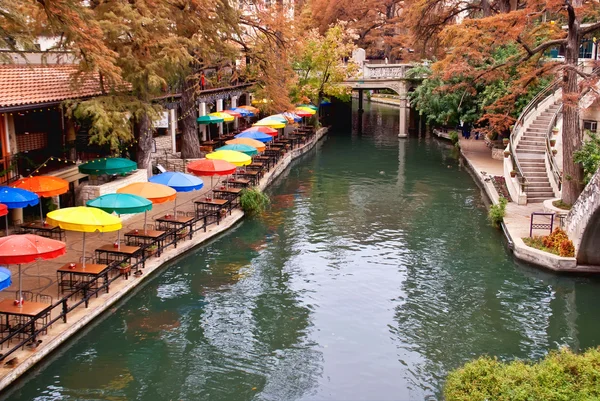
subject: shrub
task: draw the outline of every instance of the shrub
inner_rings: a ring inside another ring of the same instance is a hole
[[[584,182],[587,184],[593,175],[600,167],[600,137],[596,134],[588,131],[587,133],[591,139],[585,141],[580,149],[574,153],[574,161],[581,164],[584,171]]]
[[[524,243],[528,246],[564,257],[574,257],[575,250],[573,243],[562,229],[556,228],[549,236],[538,236],[531,238],[523,238]]]
[[[270,202],[269,197],[261,191],[255,188],[249,189],[244,189],[241,194],[240,201],[241,206],[245,214],[252,216],[259,215],[263,213],[266,209]]]
[[[505,211],[507,203],[507,199],[501,196],[499,199],[499,205],[492,205],[488,213],[488,218],[493,227],[499,227],[500,223],[502,222],[505,215]]]
[[[543,359],[535,364],[521,361],[503,362],[487,356],[481,357],[450,373],[445,384],[444,393],[446,401],[465,400],[542,400],[546,401],[561,400],[587,400],[600,399],[600,348],[589,349],[584,354],[575,354],[568,349],[563,348],[557,351],[552,351]]]

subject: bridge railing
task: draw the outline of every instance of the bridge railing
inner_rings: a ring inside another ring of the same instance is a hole
[[[364,79],[403,79],[409,69],[413,68],[413,65],[409,64],[364,64],[362,70]]]

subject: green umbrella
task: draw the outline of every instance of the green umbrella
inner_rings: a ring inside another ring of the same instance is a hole
[[[135,214],[143,212],[146,214],[147,211],[152,209],[152,202],[144,197],[123,193],[114,193],[110,194],[106,194],[92,200],[86,202],[86,206],[97,208],[109,213],[116,213],[117,215],[126,214]],[[120,231],[119,229],[117,242],[120,249]]]
[[[200,124],[208,124],[221,123],[225,121],[223,120],[225,119],[214,116],[208,115],[204,115],[206,116],[201,116],[197,118],[197,123]]]
[[[318,107],[311,104],[302,104],[296,107],[307,107],[312,109],[316,111],[318,111]]]
[[[259,153],[258,152],[258,151],[255,147],[243,144],[229,144],[222,147],[216,149],[216,151],[227,150],[229,150],[241,152],[249,156],[253,156]]]
[[[108,174],[109,175],[126,173],[137,169],[137,163],[134,162],[128,159],[120,158],[100,158],[102,159],[97,159],[84,163],[79,166],[79,172],[83,174],[96,175]]]

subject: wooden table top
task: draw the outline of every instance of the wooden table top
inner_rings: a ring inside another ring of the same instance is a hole
[[[155,230],[148,230],[138,229],[134,229],[124,234],[127,236],[131,236],[145,238],[157,238],[165,234],[166,233],[165,231]]]
[[[46,224],[45,225],[39,222],[31,222],[33,223],[29,223],[21,224],[20,227],[29,229],[44,230],[51,231],[58,228],[58,226],[57,226]]]
[[[82,263],[75,263],[75,265],[72,269],[71,263],[67,263],[57,270],[60,272],[76,273],[95,274],[99,274],[103,272],[108,266],[104,264],[86,264],[84,268]]]
[[[0,313],[6,314],[28,316],[33,317],[50,308],[52,304],[37,302],[29,301],[25,301],[20,307],[14,304],[14,300],[10,299],[5,299],[0,302]]]
[[[172,216],[166,217],[162,217],[155,219],[156,221],[163,222],[169,222],[182,223],[187,223],[194,219],[192,218],[194,217],[177,217],[170,215]]]
[[[238,172],[239,175],[252,175],[250,176],[258,175],[259,173],[258,171],[246,170],[243,172]]]
[[[250,180],[244,179],[229,179],[228,182],[238,184],[249,184],[250,182]]]
[[[213,192],[229,193],[234,194],[238,194],[243,190],[240,188],[222,188],[218,189],[213,189]]]
[[[121,245],[120,248],[115,248],[113,244],[105,244],[107,245],[102,245],[101,247],[96,249],[96,250],[113,253],[128,255],[132,255],[139,251],[141,248],[137,246]]]
[[[223,199],[214,199],[214,198],[210,200],[202,199],[196,200],[195,203],[200,204],[215,205],[220,206],[224,205],[229,202],[229,200]]]

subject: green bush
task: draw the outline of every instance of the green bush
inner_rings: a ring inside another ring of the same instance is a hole
[[[260,215],[265,211],[270,202],[269,197],[261,191],[255,188],[249,189],[244,189],[241,193],[240,203],[244,213],[250,216]]]
[[[564,348],[557,351],[552,351],[543,359],[536,363],[529,363],[521,361],[502,362],[490,357],[481,357],[452,372],[448,375],[444,391],[446,401],[455,401],[459,400],[480,401],[488,400],[501,401],[541,400],[548,401],[595,400],[600,399],[600,348],[589,349],[584,354],[575,354],[568,349]]]
[[[499,227],[501,222],[502,222],[505,215],[505,211],[507,203],[507,199],[501,196],[499,199],[499,205],[492,205],[488,213],[488,219],[493,227]]]
[[[453,144],[455,145],[459,142],[459,138],[458,133],[457,131],[450,131],[448,134],[449,137]]]
[[[587,184],[593,175],[600,167],[600,138],[596,133],[587,132],[590,138],[584,142],[580,150],[576,151],[574,154],[574,161],[581,164],[584,172],[584,182]]]

